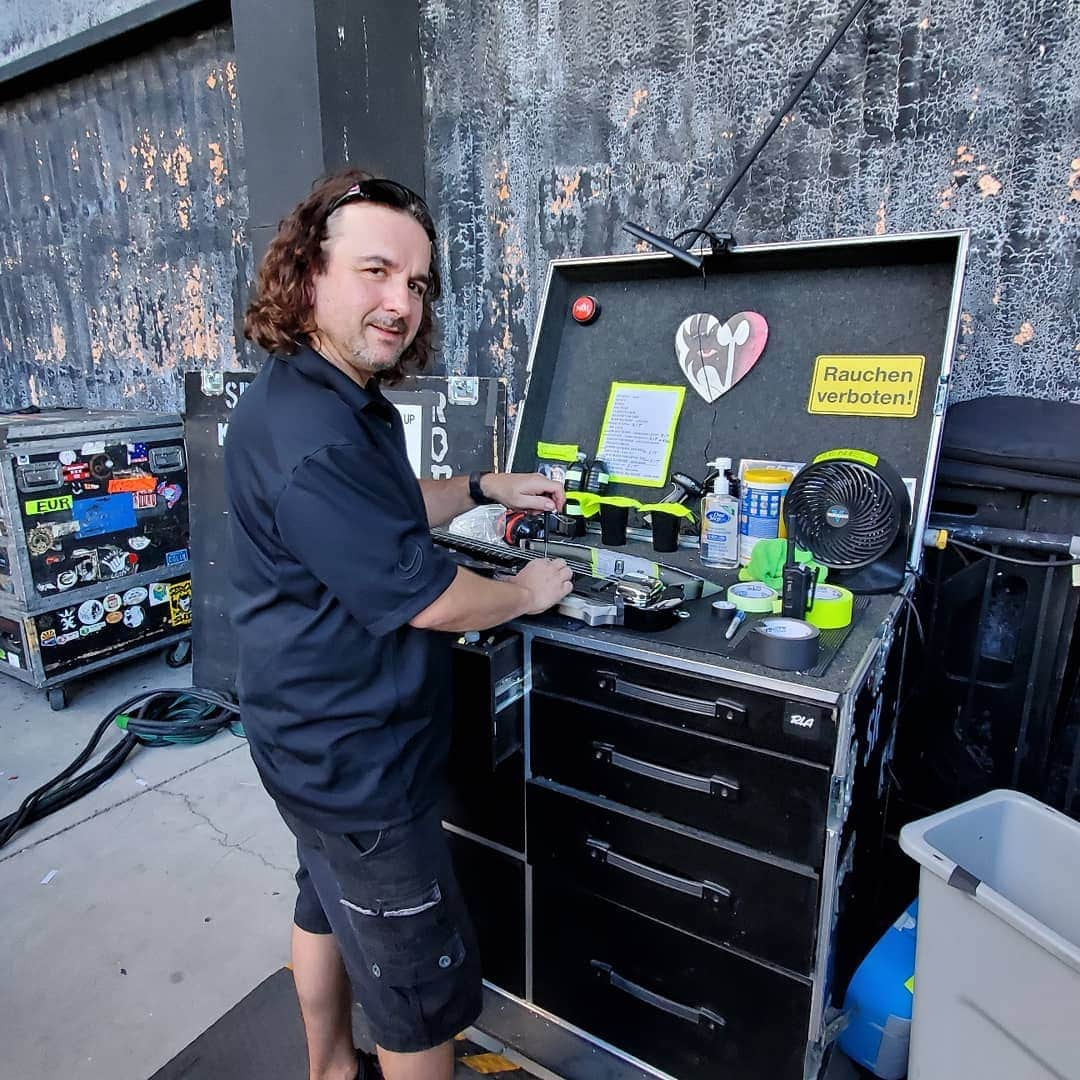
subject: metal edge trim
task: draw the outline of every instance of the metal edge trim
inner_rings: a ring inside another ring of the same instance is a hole
[[[14,549],[15,558],[14,565],[19,573],[11,575],[21,590],[24,603],[16,606],[20,613],[34,611],[34,602],[39,598],[33,578],[27,543],[27,532],[23,518],[22,494],[18,491],[15,473],[16,455],[10,448],[10,444],[5,449],[2,460],[3,474],[0,481],[4,488],[4,502],[7,519],[8,534],[6,538],[10,564],[10,552]],[[9,596],[15,599],[12,593],[0,598],[0,612],[5,610]]]
[[[821,1041],[824,1023],[824,979],[829,967],[828,956],[833,944],[831,930],[831,925],[837,885],[836,878],[838,868],[840,833],[831,829],[826,831],[826,849],[822,872],[822,887],[818,908],[817,945],[815,951],[815,964],[812,980],[811,1003],[807,1036],[808,1047]]]
[[[463,1032],[465,1038],[482,1047],[490,1053],[496,1054],[527,1072],[530,1077],[536,1077],[540,1080],[564,1080],[559,1075],[505,1043],[500,1037],[490,1034],[476,1025],[472,1025]],[[485,987],[493,992],[499,989],[485,982]]]
[[[523,782],[527,783],[532,778],[531,759],[531,701],[533,685],[531,648],[532,634],[531,629],[523,633],[522,652],[522,661],[526,680],[522,718],[522,734],[524,757],[524,763]],[[528,833],[528,818],[526,805],[525,818],[526,853],[528,853],[527,841]]]
[[[146,642],[131,648],[120,649],[112,655],[55,676],[47,676],[40,690],[63,685],[82,678],[87,675],[152,651],[164,649],[176,642],[191,638],[190,628],[183,628],[174,633],[165,635],[150,642]]]
[[[190,557],[187,561],[169,566],[163,566],[125,577],[90,583],[80,588],[41,595],[35,593],[25,605],[14,605],[10,607],[0,600],[0,613],[6,614],[10,611],[36,616],[47,613],[91,599],[98,598],[113,592],[122,593],[133,587],[152,584],[161,581],[172,582],[178,579],[191,576],[194,562]],[[111,587],[115,583],[119,587]]]
[[[946,392],[946,408],[932,419],[926,459],[917,511],[914,516],[912,543],[909,553],[909,565],[917,572],[921,569],[924,554],[923,545],[927,522],[931,507],[932,496],[943,432],[948,397]],[[970,244],[970,229],[956,232],[959,245],[954,273],[945,344],[943,350],[939,381],[945,383],[946,391],[950,388],[954,355],[957,344],[967,257]]]
[[[54,428],[30,425],[14,433],[10,432],[2,450],[17,456],[22,445],[32,446],[28,452],[35,453],[49,452],[54,442],[58,450],[81,443],[102,441],[119,433],[134,436],[145,436],[158,440],[172,438],[183,440],[184,434],[183,419],[177,414],[163,414],[163,423],[150,426],[134,424],[129,420],[126,424],[117,417],[114,427],[99,426],[83,431],[73,430],[59,431]],[[142,441],[130,437],[121,441]],[[41,443],[48,444],[42,450]]]
[[[443,819],[441,824],[446,831],[474,842],[521,863],[525,863],[525,855],[521,852],[517,852],[510,848],[455,825]]]
[[[562,1029],[571,1032],[591,1044],[599,1047],[659,1080],[678,1080],[678,1078],[655,1067],[641,1060],[598,1037],[594,1036],[531,1002],[523,1000],[501,988],[483,980],[483,985],[492,991],[522,1007]]]
[[[531,1001],[533,994],[534,949],[533,948],[534,935],[533,880],[533,866],[526,861],[525,866],[525,990],[526,998]]]
[[[588,644],[590,651],[638,660],[651,666],[661,666],[683,673],[687,672],[712,678],[719,678],[750,689],[775,691],[789,698],[833,706],[837,704],[841,697],[839,693],[797,683],[754,674],[718,664],[707,664],[681,657],[677,659],[658,652],[635,648],[621,643],[603,641],[590,638]],[[526,632],[532,636],[583,647],[582,639],[574,633],[543,627],[525,626]]]
[[[850,246],[859,246],[954,238],[960,240],[962,253],[966,254],[967,242],[970,230],[962,229],[905,233],[876,236],[839,237],[825,239],[743,245],[734,245],[726,250],[732,254],[752,254],[795,250],[802,251]],[[588,257],[549,260],[549,279],[552,267],[569,267],[630,262],[666,261],[674,262],[676,257],[660,252],[642,252]],[[711,254],[709,248],[700,246],[689,250],[695,254],[706,255]]]

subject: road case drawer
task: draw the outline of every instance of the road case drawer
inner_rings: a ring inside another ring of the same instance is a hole
[[[532,642],[532,685],[539,690],[579,699],[631,715],[724,737],[829,765],[833,761],[836,733],[835,711],[827,706],[805,704],[656,665],[649,666],[543,641]]]
[[[518,851],[524,852],[524,755],[522,749],[523,683],[521,635],[498,629],[480,644],[455,644],[451,655],[453,720],[453,730],[448,767],[448,794],[445,809],[446,820],[466,831]]]
[[[568,700],[534,692],[531,698],[531,774],[613,800],[815,868],[821,866],[831,770],[773,753]]]
[[[550,789],[541,780],[528,785],[529,861],[549,868],[560,882],[580,887],[719,944],[731,946],[806,975],[810,973],[815,939],[818,879],[810,870],[752,855],[682,828]]]
[[[547,871],[534,872],[534,1000],[539,1007],[683,1080],[802,1080],[811,994],[811,983],[753,961],[586,893],[557,886]]]

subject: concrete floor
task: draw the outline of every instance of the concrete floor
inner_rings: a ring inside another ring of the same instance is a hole
[[[226,732],[199,746],[135,750],[112,780],[87,797],[16,835],[0,855],[0,1078],[17,1080],[145,1080],[288,959],[295,856],[292,840],[258,781],[244,741]],[[54,714],[39,691],[0,675],[0,817],[12,812],[29,792],[56,774],[78,754],[106,712],[144,688],[190,685],[191,666],[173,671],[156,655],[113,668],[73,687],[69,708]],[[115,729],[101,741],[104,751],[120,737]]]

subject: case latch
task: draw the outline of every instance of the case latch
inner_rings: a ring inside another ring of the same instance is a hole
[[[843,773],[834,775],[831,782],[828,816],[828,828],[839,830],[846,821],[852,803],[855,771],[858,759],[859,739],[853,738],[850,745],[848,757]]]
[[[182,448],[178,446],[150,447],[148,464],[151,472],[155,474],[159,474],[181,470],[184,465],[184,460]]]
[[[447,387],[447,397],[450,404],[454,405],[475,406],[479,400],[479,381],[477,377],[449,377]]]
[[[884,681],[890,652],[895,638],[895,630],[892,621],[884,622],[879,632],[880,642],[878,651],[872,665],[869,680],[869,690],[874,697],[878,694]]]
[[[949,380],[947,376],[939,376],[936,388],[933,410],[933,416],[940,416],[944,414],[946,407],[949,385]]]
[[[16,465],[16,481],[18,489],[24,493],[28,493],[60,487],[62,483],[61,465],[58,461],[49,462],[27,463]]]

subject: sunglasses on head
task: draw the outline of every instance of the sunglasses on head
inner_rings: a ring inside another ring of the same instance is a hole
[[[433,243],[436,239],[434,224],[430,212],[424,199],[411,189],[395,181],[381,178],[373,178],[355,183],[331,203],[327,213],[327,218],[345,204],[356,201],[366,201],[409,212],[422,226]]]

